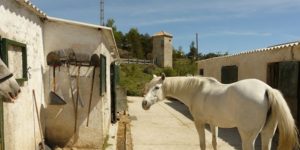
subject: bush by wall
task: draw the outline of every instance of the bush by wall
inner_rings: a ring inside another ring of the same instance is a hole
[[[174,64],[173,68],[160,68],[154,65],[129,64],[123,64],[121,65],[120,78],[120,84],[121,86],[126,88],[127,90],[127,95],[130,96],[143,96],[144,88],[145,85],[152,80],[153,76],[153,74],[160,75],[162,72],[166,74],[167,78],[169,76],[181,76],[192,75],[196,75],[197,69],[197,67],[195,63],[188,59],[179,59],[175,61],[174,60]]]

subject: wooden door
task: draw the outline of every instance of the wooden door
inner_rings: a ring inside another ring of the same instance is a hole
[[[3,100],[1,99],[1,95],[0,97],[0,150],[4,150],[5,149],[4,146],[4,126],[3,111]]]
[[[297,123],[299,122],[299,118],[297,109],[298,107],[298,93],[299,73],[299,62],[293,62],[280,62],[279,65],[279,73],[278,88],[282,93],[288,104],[291,110],[292,114],[295,119],[297,119]]]
[[[299,109],[298,111],[299,105],[299,101],[298,103],[299,95],[299,62],[295,61],[285,61],[287,62],[283,62],[273,63],[268,65],[268,77],[267,81],[269,85],[281,91],[291,110],[291,112],[298,125],[299,125],[300,116],[299,115]]]
[[[110,66],[111,85],[111,122],[114,123],[117,121],[117,91],[116,93],[119,80],[119,67],[114,61]]]

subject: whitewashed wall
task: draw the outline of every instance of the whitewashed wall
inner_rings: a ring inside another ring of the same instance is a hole
[[[93,101],[91,109],[89,125],[90,126],[86,127],[87,116],[90,90],[91,86],[92,67],[82,67],[80,77],[80,91],[81,98],[84,102],[84,106],[79,105],[78,110],[78,120],[77,131],[74,135],[75,114],[72,99],[70,92],[70,82],[67,67],[61,67],[59,72],[57,68],[56,78],[57,82],[57,91],[62,94],[67,104],[62,106],[48,105],[46,109],[46,134],[47,140],[54,145],[69,147],[83,148],[101,148],[103,143],[104,138],[108,131],[108,127],[110,123],[110,63],[113,59],[110,54],[107,47],[101,30],[94,28],[59,21],[47,20],[44,25],[45,55],[45,60],[48,53],[52,51],[71,48],[77,52],[83,52],[91,54],[96,53],[105,55],[107,60],[106,73],[107,92],[102,98],[99,94],[100,89],[99,72],[99,67],[97,70],[95,76],[93,96]],[[45,93],[47,101],[48,99],[48,95],[52,87],[52,75],[53,67],[46,67],[45,80]],[[75,76],[78,68],[76,67],[71,67],[70,69],[72,76]],[[74,95],[74,96],[76,100],[76,95]]]
[[[259,79],[265,82],[267,81],[267,65],[272,62],[291,61],[300,61],[300,45],[293,47],[287,47],[271,50],[259,52],[256,52],[234,56],[218,57],[210,59],[199,61],[197,62],[198,66],[198,69],[204,69],[204,76],[209,76],[214,77],[220,81],[221,81],[221,70],[222,66],[227,66],[234,65],[238,66],[238,80],[250,78],[254,78]]]
[[[27,48],[27,57],[28,67],[31,67],[30,74],[30,78],[21,88],[22,91],[15,103],[4,103],[4,128],[5,150],[33,150],[40,140],[40,135],[37,120],[36,113],[33,106],[33,102],[32,90],[35,90],[39,111],[44,101],[43,81],[42,74],[42,68],[44,64],[43,42],[42,23],[39,17],[29,11],[14,0],[0,0],[0,37],[9,39],[26,44]],[[12,60],[16,62],[21,60]]]

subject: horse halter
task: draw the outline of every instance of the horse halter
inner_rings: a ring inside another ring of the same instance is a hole
[[[12,76],[13,78],[13,74],[11,73],[10,73],[6,75],[1,75],[0,78],[0,83],[1,83],[11,78]]]

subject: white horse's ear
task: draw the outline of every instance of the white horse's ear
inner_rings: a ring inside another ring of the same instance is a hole
[[[153,76],[153,78],[156,78],[157,77],[154,73]]]
[[[166,75],[163,73],[161,75],[161,79],[164,80],[165,80]]]

